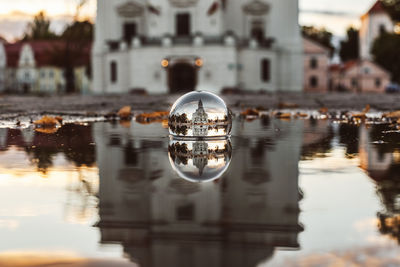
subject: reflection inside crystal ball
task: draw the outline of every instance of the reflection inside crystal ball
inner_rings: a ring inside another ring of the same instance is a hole
[[[171,165],[178,175],[182,178],[191,182],[209,182],[221,177],[228,167],[230,163],[232,154],[232,147],[229,139],[219,140],[181,140],[171,139],[169,143],[168,152]]]
[[[169,130],[170,134],[176,137],[190,137],[207,138],[228,136],[230,134],[232,125],[232,119],[229,111],[224,101],[216,95],[208,92],[196,92],[198,91],[188,93],[179,98],[172,107],[169,117]]]

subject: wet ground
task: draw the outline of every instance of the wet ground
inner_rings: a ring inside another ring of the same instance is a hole
[[[4,95],[0,97],[0,119],[13,118],[20,116],[27,116],[47,114],[70,115],[90,116],[92,117],[105,115],[117,111],[123,106],[131,106],[134,111],[152,111],[169,110],[171,106],[180,95],[92,95],[38,96],[16,96]],[[322,107],[326,107],[330,110],[334,109],[343,110],[362,110],[368,103],[375,111],[388,110],[396,110],[400,109],[400,94],[362,94],[340,93],[325,94],[307,93],[277,93],[275,94],[222,95],[222,97],[233,111],[241,111],[242,109],[258,107],[264,109],[292,108],[307,109],[318,109]]]
[[[4,122],[0,134],[0,266],[226,266],[400,266],[400,134],[395,125],[380,120],[354,121],[321,117],[284,119],[262,116],[235,119],[231,139],[213,142],[176,143],[168,138],[168,131],[162,123],[142,124],[134,122],[80,120],[65,119],[63,126],[50,133],[36,131],[28,121],[18,126]],[[206,180],[195,180],[200,176],[207,176]]]

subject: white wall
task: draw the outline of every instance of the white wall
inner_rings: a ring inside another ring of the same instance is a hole
[[[367,16],[362,17],[361,21],[362,23],[360,31],[360,54],[362,59],[372,59],[371,50],[375,39],[379,37],[380,33],[380,29],[381,25],[385,28],[387,32],[393,32],[394,28],[393,22],[388,14],[384,13],[374,13]]]

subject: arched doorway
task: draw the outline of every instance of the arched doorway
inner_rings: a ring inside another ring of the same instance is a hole
[[[187,63],[177,63],[169,68],[168,78],[168,82],[169,88],[171,93],[183,92],[188,91],[192,91],[195,89],[197,82],[197,72],[196,68],[192,65]]]

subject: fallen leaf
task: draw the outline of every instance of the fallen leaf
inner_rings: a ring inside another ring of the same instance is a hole
[[[400,110],[396,110],[398,111],[390,112],[383,114],[383,117],[390,118],[400,118]]]
[[[246,110],[242,112],[241,111],[241,115],[246,117],[249,116],[259,116],[259,110],[255,109],[252,109],[250,108]]]
[[[163,122],[163,120],[168,120],[169,111],[157,111],[157,112],[149,113],[143,113],[136,116],[136,121],[139,123],[144,124],[148,124],[156,122]]]
[[[47,127],[56,126],[60,123],[59,122],[56,118],[47,116],[44,116],[40,119],[35,121],[34,124],[39,127]]]
[[[322,113],[327,113],[328,112],[328,108],[324,107],[323,107],[319,109],[319,112]]]
[[[131,114],[132,110],[130,106],[125,106],[123,107],[119,110],[117,114],[120,118],[121,119],[129,119],[131,118]]]
[[[275,114],[275,117],[279,119],[291,119],[291,115],[292,117],[291,113],[283,113],[279,112]]]
[[[281,102],[278,104],[278,108],[281,109],[291,109],[298,108],[299,106],[299,105],[295,103],[285,102]]]
[[[367,104],[362,113],[368,113],[370,110],[370,106],[371,105]]]

